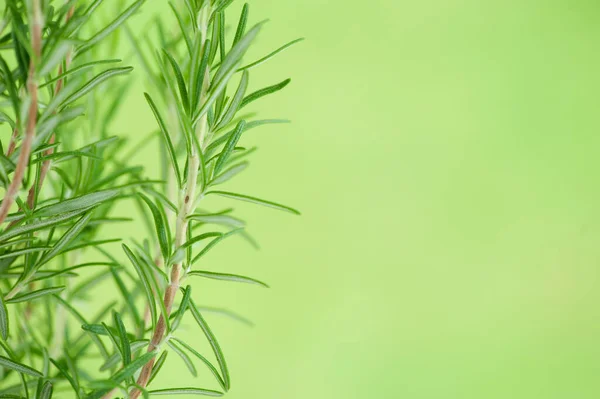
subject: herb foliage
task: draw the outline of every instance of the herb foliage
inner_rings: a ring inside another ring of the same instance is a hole
[[[218,186],[239,176],[249,165],[247,158],[256,149],[242,147],[246,131],[267,124],[287,122],[279,119],[257,119],[241,112],[247,105],[284,88],[291,80],[249,92],[251,71],[301,40],[294,40],[256,60],[243,59],[266,23],[249,24],[249,4],[244,5],[240,16],[226,21],[232,0],[175,0],[169,5],[173,15],[154,18],[159,36],[159,46],[126,26],[128,20],[147,6],[143,0],[106,4],[101,0],[7,0],[0,18],[0,128],[3,134],[0,150],[0,397],[29,398],[73,397],[82,398],[141,397],[184,395],[221,396],[232,387],[224,350],[204,317],[204,312],[228,313],[224,310],[201,307],[193,300],[193,282],[204,278],[269,287],[255,278],[213,270],[203,259],[208,251],[235,234],[250,240],[243,221],[228,210],[206,211],[202,201],[207,197],[221,198],[227,204],[243,201],[299,215],[295,208],[248,194],[220,190]],[[143,165],[132,165],[126,139],[115,134],[115,120],[133,80],[132,68],[118,59],[119,44],[128,39],[153,90],[133,98],[145,99],[156,122],[156,130],[142,139],[144,143],[154,138],[160,141],[161,176],[157,179],[146,178]],[[204,366],[214,375],[214,384],[200,387],[157,387],[150,385],[158,373],[176,357],[181,358],[193,377]],[[118,215],[123,200],[135,201],[148,228],[145,240],[108,236],[104,227],[110,223],[126,223],[132,220]],[[178,335],[180,325],[193,323],[212,349],[212,354],[203,354]],[[117,298],[93,295],[102,284],[111,284]],[[90,306],[104,300],[97,314],[89,313]],[[114,243],[121,243],[122,255],[114,252]],[[167,35],[173,25],[179,30]]]

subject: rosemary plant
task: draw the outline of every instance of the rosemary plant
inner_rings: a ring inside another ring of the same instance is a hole
[[[286,86],[290,79],[253,92],[248,92],[250,71],[300,40],[295,40],[251,63],[241,61],[265,23],[248,26],[249,5],[245,4],[229,30],[225,16],[233,0],[175,0],[170,6],[173,14],[152,20],[158,32],[158,46],[144,34],[137,35],[126,26],[127,20],[144,7],[144,0],[132,1],[121,9],[112,3],[103,7],[102,0],[7,0],[0,22],[0,128],[3,134],[0,144],[0,184],[3,194],[0,205],[0,398],[106,398],[190,394],[220,396],[231,388],[230,374],[221,347],[192,296],[193,281],[198,277],[268,286],[250,277],[212,271],[203,256],[212,248],[234,234],[253,241],[231,209],[206,210],[205,197],[223,198],[223,202],[244,201],[298,214],[293,208],[245,194],[221,190],[218,186],[234,178],[248,167],[247,157],[256,149],[241,146],[244,133],[260,125],[287,122],[279,119],[257,119],[242,111],[247,105]],[[155,138],[160,142],[161,177],[154,180],[145,177],[143,166],[131,164],[126,139],[112,134],[114,122],[133,77],[131,67],[121,65],[115,54],[127,36],[152,89],[144,95],[158,127],[142,140],[143,144]],[[152,387],[152,381],[167,362],[169,352],[181,357],[194,377],[198,363],[214,374],[214,382],[203,381],[200,387]],[[105,224],[131,221],[119,215],[120,205],[125,199],[136,203],[149,234],[141,241],[107,235]],[[213,354],[203,354],[179,336],[180,325],[193,323],[206,338]],[[100,284],[112,284],[115,295],[99,303],[89,294]],[[178,26],[178,32],[169,35],[166,26]]]

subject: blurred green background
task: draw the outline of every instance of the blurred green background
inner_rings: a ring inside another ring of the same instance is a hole
[[[251,168],[229,186],[241,192],[299,207],[304,214],[300,218],[253,206],[239,206],[263,249],[257,252],[240,239],[219,247],[205,259],[210,270],[248,274],[271,283],[273,289],[197,280],[194,297],[199,304],[229,308],[254,321],[254,328],[216,315],[207,315],[227,356],[232,375],[231,399],[386,398],[596,398],[600,396],[600,292],[598,285],[600,254],[600,163],[597,155],[600,151],[600,31],[598,2],[588,0],[502,1],[436,0],[421,1],[251,0],[251,21],[270,19],[246,60],[251,60],[300,35],[308,39],[263,66],[250,77],[253,90],[292,77],[292,84],[284,91],[260,102],[261,117],[291,118],[294,124],[261,128],[248,134],[245,143],[260,146]],[[143,70],[137,67],[138,85],[132,92],[118,126],[134,139],[156,127],[143,98]],[[192,382],[182,362],[174,356],[156,387],[191,385],[212,387],[208,372]],[[164,2],[153,1],[134,20],[131,28],[140,29],[158,12],[175,23]],[[156,147],[148,147],[134,159],[148,166],[149,177],[158,176]],[[185,334],[202,349],[202,334],[190,324]],[[145,233],[141,225],[128,227],[132,236]],[[229,22],[237,22],[237,11],[229,14]]]

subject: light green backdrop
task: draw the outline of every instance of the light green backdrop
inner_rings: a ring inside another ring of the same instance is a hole
[[[283,92],[263,101],[261,117],[290,117],[294,124],[249,132],[246,142],[260,146],[251,169],[233,185],[238,191],[300,207],[302,218],[250,206],[240,207],[262,249],[257,253],[240,240],[225,244],[206,257],[210,269],[246,273],[272,283],[272,290],[215,282],[196,281],[195,299],[202,304],[232,308],[255,322],[253,329],[215,315],[208,315],[230,364],[233,379],[230,399],[395,398],[420,399],[456,398],[583,399],[600,396],[600,210],[600,112],[600,32],[598,3],[589,0],[499,1],[436,0],[420,1],[390,0],[251,0],[251,20],[270,19],[248,59],[261,55],[294,37],[305,36],[307,40],[266,65],[250,79],[254,89],[292,76],[292,84]],[[156,127],[141,94],[141,83],[121,117],[123,132],[137,138]],[[208,373],[191,382],[182,363],[172,356],[171,369],[156,386],[212,385]],[[132,26],[139,28],[150,15],[166,9],[160,1],[153,0]],[[156,149],[148,149],[136,157],[155,173]],[[187,334],[201,346],[201,334],[190,325]],[[130,226],[133,235],[144,230]]]

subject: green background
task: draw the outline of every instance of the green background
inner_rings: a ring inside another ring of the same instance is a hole
[[[194,297],[198,303],[232,309],[255,322],[252,328],[214,314],[207,316],[221,343],[232,372],[231,399],[386,398],[597,398],[600,394],[599,222],[599,153],[600,33],[597,2],[584,0],[506,1],[431,0],[427,1],[251,0],[251,21],[270,19],[247,58],[248,62],[301,35],[308,39],[266,64],[251,76],[251,89],[292,77],[292,84],[284,91],[260,102],[261,117],[290,117],[294,124],[265,127],[247,134],[245,145],[259,145],[252,167],[227,188],[299,207],[302,218],[248,205],[239,207],[263,249],[257,252],[240,239],[219,247],[205,259],[208,270],[248,274],[271,283],[272,289],[208,281],[195,281]],[[120,117],[120,130],[136,139],[156,126],[142,96],[143,70],[136,69],[139,82]],[[180,359],[173,356],[157,387],[192,385],[215,388],[208,372],[191,381]],[[177,28],[162,2],[155,0],[134,21],[132,28],[139,29],[158,11]],[[149,177],[158,177],[156,147],[149,147],[134,158],[148,166]],[[208,355],[201,333],[190,323],[185,335]],[[128,226],[131,236],[146,234],[141,226]],[[237,10],[229,16],[229,23],[237,22]]]

